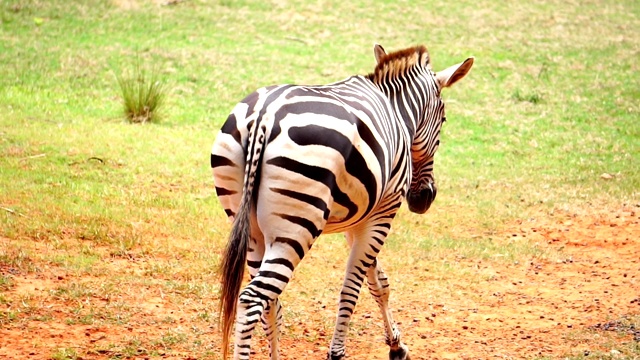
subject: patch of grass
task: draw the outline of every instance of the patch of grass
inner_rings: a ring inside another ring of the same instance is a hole
[[[142,345],[142,341],[137,338],[132,338],[127,341],[125,346],[121,349],[122,356],[126,358],[147,355],[148,353],[146,349]]]
[[[68,325],[73,325],[77,324],[86,325],[91,325],[99,321],[107,320],[109,316],[107,310],[103,308],[97,308],[90,304],[89,299],[76,299],[78,304],[76,307],[72,308],[69,314],[71,317],[67,318],[64,322]]]
[[[178,328],[178,329],[169,330],[162,334],[159,340],[152,341],[152,345],[159,348],[166,350],[170,350],[173,346],[187,342],[187,335]]]
[[[130,258],[133,250],[139,243],[139,239],[135,236],[131,236],[133,237],[128,237],[124,239],[119,239],[117,242],[116,250],[112,251],[110,255],[114,257],[119,257]]]
[[[57,299],[64,300],[82,300],[96,297],[99,298],[103,298],[117,289],[114,284],[102,282],[99,283],[95,282],[86,282],[72,281],[49,291],[50,295]]]
[[[533,104],[537,104],[543,100],[542,95],[536,92],[527,92],[525,93],[518,89],[516,89],[513,94],[512,97],[514,100],[522,102],[528,102]]]
[[[54,352],[50,355],[50,359],[55,360],[74,360],[79,358],[76,350],[72,348],[59,348]]]
[[[576,350],[562,356],[562,358],[574,360],[589,359],[617,359],[632,360],[640,357],[640,315],[628,315],[615,320],[605,322],[592,325],[588,330],[578,331],[565,335],[566,340],[577,345]]]
[[[214,287],[207,283],[199,280],[186,282],[180,281],[181,282],[173,281],[169,281],[163,284],[163,286],[167,291],[172,293],[184,295],[188,295],[195,298],[205,298],[211,296],[212,293],[214,293]]]
[[[20,314],[16,311],[10,310],[0,310],[0,324],[6,325],[15,321],[18,320],[18,314]]]
[[[175,324],[177,320],[172,316],[166,316],[165,318],[161,320],[162,323],[169,324]]]
[[[50,313],[46,313],[44,314],[33,316],[30,318],[36,321],[45,322],[50,322],[54,320],[55,319]]]
[[[212,315],[209,311],[205,310],[204,311],[198,312],[196,316],[194,317],[198,320],[207,323],[211,322],[213,320],[213,316]]]
[[[15,284],[11,276],[0,274],[0,291],[6,291],[12,288]]]
[[[96,263],[100,261],[100,259],[97,255],[93,254],[59,254],[53,257],[53,262],[70,270],[74,270],[80,273],[87,273],[91,271]]]
[[[31,316],[35,314],[39,314],[40,309],[37,303],[37,298],[33,294],[27,293],[29,294],[24,294],[17,297],[17,301],[14,303],[18,304],[17,311],[19,314],[27,317]]]
[[[123,70],[115,75],[120,89],[124,113],[127,120],[133,123],[138,123],[157,122],[160,118],[160,112],[165,104],[168,91],[168,86],[161,77],[159,70],[154,68],[150,69],[141,64],[142,60],[138,56],[132,69],[128,70]]]
[[[30,272],[35,270],[35,266],[28,252],[23,249],[18,249],[13,247],[7,246],[3,246],[0,250],[0,265],[18,270]]]

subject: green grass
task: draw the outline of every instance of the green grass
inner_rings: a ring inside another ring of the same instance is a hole
[[[185,1],[173,6],[161,6],[159,1],[123,1],[1,0],[0,9],[0,267],[34,275],[53,270],[75,285],[60,286],[43,295],[62,302],[88,301],[92,305],[68,315],[71,323],[122,324],[140,320],[147,308],[121,300],[160,297],[178,306],[197,306],[193,319],[216,319],[217,280],[215,270],[230,228],[215,196],[207,157],[216,133],[234,104],[259,86],[281,83],[322,84],[373,71],[373,43],[394,50],[422,43],[429,48],[436,71],[475,55],[475,66],[465,80],[444,92],[448,115],[435,165],[439,191],[433,209],[423,217],[401,210],[382,256],[390,269],[400,270],[408,256],[441,276],[465,275],[477,280],[485,276],[451,265],[459,256],[500,263],[557,258],[557,251],[528,241],[500,238],[516,220],[545,217],[556,209],[612,209],[640,203],[640,85],[638,55],[640,51],[640,5],[635,0],[593,0],[575,4],[557,0],[512,3],[492,0],[446,2],[431,0],[416,2],[290,1],[286,4],[252,1]],[[161,123],[133,126],[123,116],[119,78],[136,58],[153,66],[154,79],[172,86],[165,99]],[[175,345],[199,342],[206,336],[170,332],[164,323],[157,333],[110,347],[121,357],[168,351]],[[3,294],[14,287],[13,278],[1,273],[0,323],[24,322],[17,298]],[[306,260],[296,274],[298,278],[315,276],[314,265],[337,263],[321,254],[322,248],[343,248],[342,236],[327,236],[314,246],[318,261]],[[51,358],[73,358],[81,354],[70,348],[59,348]],[[334,296],[328,289],[308,289],[309,296]],[[215,354],[211,347],[194,347],[199,355]],[[103,313],[96,310],[101,300],[109,305]],[[342,277],[341,261],[331,276]],[[92,276],[90,283],[79,282],[81,276]]]
[[[124,116],[131,122],[136,123],[159,122],[161,109],[164,107],[165,101],[169,91],[167,84],[163,82],[158,70],[141,63],[140,57],[134,59],[134,65],[129,69],[122,69],[116,70],[116,76],[121,93]]]
[[[208,148],[225,115],[240,98],[258,86],[280,82],[327,83],[354,74],[372,71],[371,43],[378,41],[393,49],[420,42],[428,44],[437,69],[474,54],[478,62],[468,79],[446,93],[449,117],[435,169],[442,188],[439,206],[457,206],[468,198],[474,202],[465,206],[475,217],[510,218],[532,206],[582,203],[599,198],[631,203],[638,198],[638,136],[638,78],[624,75],[635,68],[636,34],[623,21],[633,25],[634,2],[605,3],[607,11],[597,17],[598,28],[612,36],[592,37],[590,23],[600,7],[580,7],[580,11],[563,6],[555,19],[553,1],[512,7],[491,2],[476,5],[460,4],[457,17],[445,16],[446,6],[427,2],[412,11],[400,10],[404,17],[390,15],[402,5],[382,4],[374,11],[355,4],[337,4],[336,13],[353,13],[356,20],[347,21],[327,13],[307,20],[303,17],[317,10],[314,5],[296,4],[296,11],[249,3],[209,5],[190,3],[167,8],[143,2],[132,11],[101,1],[77,3],[4,1],[2,23],[1,88],[2,126],[2,205],[29,217],[4,212],[5,235],[55,238],[63,228],[82,238],[103,242],[124,241],[135,236],[132,223],[157,222],[170,233],[180,233],[179,222],[166,220],[186,214],[189,234],[196,218],[204,215],[219,219],[206,162]],[[139,50],[141,58],[159,65],[159,76],[176,85],[166,107],[165,124],[152,128],[127,128],[120,119],[118,82],[112,68],[126,66]],[[236,12],[251,14],[255,22],[238,24]],[[537,33],[526,27],[547,24]],[[421,36],[412,28],[428,30],[429,36]],[[602,173],[614,174],[613,180],[600,179]],[[37,200],[27,196],[36,190],[40,194]],[[509,10],[517,14],[506,18],[501,15]],[[566,29],[560,37],[553,28]],[[254,28],[255,36],[242,35]]]

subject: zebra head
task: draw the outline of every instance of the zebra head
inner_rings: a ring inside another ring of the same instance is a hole
[[[425,47],[418,47],[414,48],[416,56],[412,62],[411,57],[402,56],[398,53],[387,54],[381,46],[376,44],[374,48],[374,53],[379,69],[392,62],[394,58],[410,59],[400,63],[400,67],[405,67],[404,71],[395,71],[396,76],[387,78],[394,84],[395,92],[395,107],[402,118],[413,131],[413,141],[411,147],[412,170],[410,186],[406,198],[410,212],[422,214],[429,209],[437,194],[437,188],[433,173],[434,157],[440,142],[440,130],[445,120],[444,104],[441,97],[441,90],[452,85],[464,77],[470,70],[474,62],[474,58],[470,57],[458,64],[449,67],[437,73],[432,70],[429,56]]]

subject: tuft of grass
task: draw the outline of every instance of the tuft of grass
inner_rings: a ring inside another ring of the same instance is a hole
[[[13,277],[7,276],[9,275],[0,274],[0,291],[6,291],[10,289],[14,286],[14,282],[12,278]]]
[[[532,104],[536,104],[540,103],[543,99],[542,95],[534,91],[530,92],[524,92],[518,89],[513,92],[512,97],[515,100],[519,102],[528,102]]]
[[[55,360],[71,360],[78,359],[78,355],[75,349],[69,348],[60,348],[55,351],[55,352],[51,354],[50,359]]]
[[[27,271],[33,271],[35,268],[33,262],[28,253],[23,250],[5,248],[0,250],[0,265],[3,265],[7,267]]]
[[[13,322],[17,320],[18,318],[18,311],[7,310],[5,311],[0,311],[0,325],[5,325]]]
[[[166,350],[170,350],[172,346],[183,343],[187,341],[187,335],[179,329],[169,330],[164,333],[159,340],[152,341],[151,343],[155,346],[162,349]]]
[[[90,272],[96,263],[100,261],[100,259],[97,255],[91,254],[60,254],[53,257],[52,262],[58,265],[66,268],[70,270],[74,270],[80,273],[86,273]]]
[[[93,288],[82,283],[72,283],[68,285],[61,286],[56,289],[51,291],[50,294],[58,299],[69,300],[88,298],[95,296],[96,292]]]
[[[156,68],[147,69],[141,63],[139,57],[135,62],[132,69],[128,71],[124,70],[116,74],[117,81],[120,89],[124,114],[127,120],[132,123],[137,123],[158,122],[160,118],[159,112],[163,108],[167,96],[168,88],[167,84],[161,80],[159,70]]]
[[[142,346],[142,342],[136,338],[131,338],[122,349],[122,355],[127,358],[133,358],[139,356],[147,355],[148,353],[146,349]]]

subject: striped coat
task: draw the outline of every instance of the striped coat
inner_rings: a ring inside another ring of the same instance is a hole
[[[426,48],[420,46],[388,54],[379,46],[375,46],[377,65],[373,73],[366,76],[352,76],[340,82],[322,86],[301,86],[287,85],[264,87],[249,95],[234,108],[217,137],[212,150],[211,161],[217,193],[226,213],[235,222],[221,264],[223,349],[226,358],[228,340],[235,322],[234,359],[248,359],[252,329],[261,320],[270,343],[272,360],[278,358],[278,326],[281,321],[281,305],[278,299],[299,263],[321,233],[345,232],[351,250],[341,294],[337,322],[328,358],[339,359],[345,355],[345,342],[349,321],[365,278],[382,311],[387,340],[392,358],[407,359],[408,352],[390,315],[387,279],[376,258],[389,232],[392,220],[405,197],[411,211],[422,213],[428,209],[437,194],[433,172],[433,159],[439,144],[440,129],[445,118],[440,92],[466,75],[473,63],[473,57],[438,74],[432,72]],[[252,279],[241,292],[241,283],[246,262]]]

